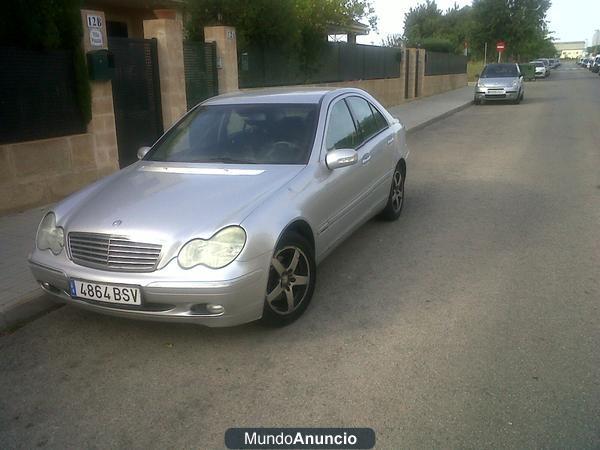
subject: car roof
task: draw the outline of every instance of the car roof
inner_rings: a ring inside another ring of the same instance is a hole
[[[500,66],[518,66],[518,64],[516,63],[489,63],[485,65],[488,66],[492,67]]]
[[[365,93],[359,89],[345,88],[300,87],[287,88],[283,87],[278,88],[256,89],[245,91],[237,91],[217,96],[205,101],[203,105],[253,104],[258,103],[297,103],[318,104],[326,95],[350,92],[361,93]]]

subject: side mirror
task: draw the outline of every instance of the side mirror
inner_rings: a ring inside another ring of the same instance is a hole
[[[333,170],[355,164],[358,160],[358,155],[356,151],[352,149],[337,149],[329,151],[326,155],[325,161],[327,166],[330,170]]]
[[[151,148],[152,147],[144,146],[142,148],[141,146],[137,152],[137,156],[138,160],[142,160],[146,155]]]

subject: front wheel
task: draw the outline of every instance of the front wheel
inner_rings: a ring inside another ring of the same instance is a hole
[[[406,172],[401,163],[399,162],[395,168],[387,204],[381,214],[381,217],[386,220],[392,221],[398,219],[401,213],[404,202],[404,189]]]
[[[316,283],[316,265],[312,248],[306,239],[298,234],[292,232],[287,234],[279,241],[271,261],[263,311],[262,323],[271,326],[283,326],[291,323],[301,316],[306,309],[312,297]]]

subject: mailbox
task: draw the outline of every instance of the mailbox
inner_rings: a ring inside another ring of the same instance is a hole
[[[91,80],[110,80],[113,78],[115,69],[114,59],[114,55],[106,49],[101,49],[87,52],[87,62],[89,75]]]

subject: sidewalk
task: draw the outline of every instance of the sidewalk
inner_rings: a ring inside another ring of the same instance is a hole
[[[37,227],[48,207],[39,207],[24,212],[0,217],[0,331],[13,326],[45,311],[55,305],[52,301],[45,298],[40,300],[41,291],[28,269],[27,260],[28,255],[33,248]]]
[[[0,216],[0,331],[31,319],[57,306],[44,295],[30,273],[27,263],[27,256],[33,247],[37,226],[48,207],[39,207],[20,213]],[[388,109],[392,115],[399,118],[409,133],[413,132],[464,108],[472,103],[472,87],[467,86],[453,91],[413,101]]]
[[[450,91],[440,94],[412,101],[393,107],[387,109],[394,116],[400,119],[407,129],[408,134],[416,131],[438,120],[442,119],[471,105],[473,100],[473,87],[469,86]]]

